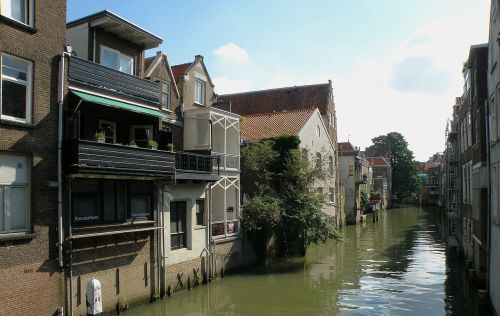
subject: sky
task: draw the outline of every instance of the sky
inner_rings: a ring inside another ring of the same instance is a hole
[[[338,142],[347,141],[363,149],[372,144],[371,138],[391,132],[400,132],[406,139],[417,160],[425,161],[435,153],[444,151],[446,122],[451,115],[455,97],[461,96],[463,88],[462,65],[468,56],[470,45],[486,43],[488,38],[489,0],[278,0],[232,0],[134,1],[112,0],[68,0],[68,21],[107,9],[163,38],[163,45],[147,52],[148,57],[160,49],[167,54],[172,65],[193,61],[195,55],[202,55],[218,94],[309,84],[332,82],[338,122]]]

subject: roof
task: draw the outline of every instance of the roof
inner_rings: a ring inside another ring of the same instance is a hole
[[[180,78],[188,69],[192,64],[192,62],[188,63],[186,63],[172,66],[171,68],[175,79],[178,82]]]
[[[152,56],[154,57],[145,58],[144,63],[144,69],[148,70],[146,69],[148,69],[155,58],[157,56]]]
[[[245,116],[240,126],[241,139],[253,141],[285,135],[297,135],[309,118],[315,111],[315,109],[307,109],[305,110],[288,111],[254,115]]]
[[[350,142],[342,142],[337,144],[338,149],[341,156],[357,156],[359,152]]]
[[[106,10],[98,12],[67,23],[67,28],[71,28],[85,23],[89,23],[91,28],[99,26],[101,28],[126,39],[135,44],[141,45],[146,49],[157,47],[164,41],[161,38],[154,34],[121,17],[114,13]]]
[[[386,158],[382,157],[368,157],[365,159],[367,159],[370,165],[377,167],[389,167],[390,165],[390,163]]]
[[[255,91],[230,94],[219,95],[218,99],[222,102],[231,101],[231,111],[241,115],[258,114],[276,112],[318,108],[322,115],[328,114],[328,106],[331,96],[331,82],[323,84],[307,85]]]

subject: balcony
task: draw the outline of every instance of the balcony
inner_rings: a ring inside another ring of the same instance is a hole
[[[207,154],[203,154],[179,151],[175,153],[175,159],[176,179],[204,180],[211,181],[215,181],[219,179],[220,161],[220,157]]]
[[[158,108],[159,102],[159,87],[158,83],[147,80],[119,71],[76,57],[70,57],[68,75],[71,88],[79,88],[104,93],[115,97],[125,99]]]
[[[170,152],[158,150],[105,143],[101,143],[87,140],[76,139],[67,141],[65,151],[65,163],[69,172],[84,173],[97,173],[119,175],[127,175],[146,176],[158,178],[169,178],[173,176],[175,172],[175,154]]]

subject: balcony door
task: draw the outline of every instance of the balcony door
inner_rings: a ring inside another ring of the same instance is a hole
[[[130,141],[135,143],[137,146],[142,147],[148,147],[148,142],[153,139],[153,129],[152,125],[133,125],[135,126],[131,126],[131,139]]]

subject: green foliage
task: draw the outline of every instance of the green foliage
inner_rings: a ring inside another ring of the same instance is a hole
[[[360,188],[361,205],[361,209],[364,211],[370,204],[369,197],[369,193],[365,185],[361,185]]]
[[[385,135],[379,136],[372,139],[373,144],[378,147],[385,147],[391,149],[392,186],[392,193],[396,195],[399,200],[407,197],[413,197],[419,186],[420,181],[418,177],[418,162],[414,160],[413,152],[408,148],[408,144],[402,135],[396,132],[392,132]]]
[[[242,181],[243,191],[248,195],[248,199],[244,206],[242,221],[244,228],[254,236],[260,234],[252,240],[264,243],[256,246],[260,248],[265,248],[271,236],[276,237],[277,245],[280,255],[303,253],[306,247],[312,243],[324,242],[329,239],[341,239],[333,218],[322,211],[324,204],[324,197],[314,190],[314,183],[323,176],[321,168],[311,167],[306,159],[300,153],[298,149],[300,141],[296,136],[285,136],[250,144],[242,150]]]

